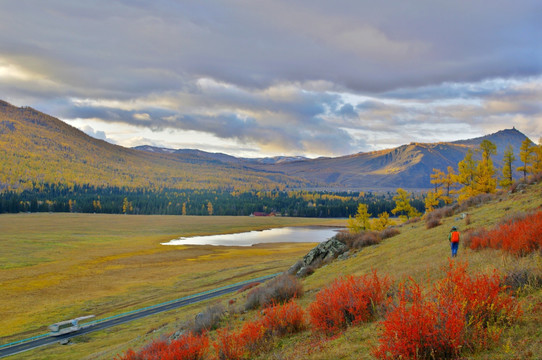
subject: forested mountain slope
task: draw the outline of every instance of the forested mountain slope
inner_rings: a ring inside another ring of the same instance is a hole
[[[0,100],[0,189],[8,189],[21,190],[37,186],[41,183],[86,184],[106,187],[110,186],[135,188],[222,189],[283,189],[287,187],[303,187],[309,185],[304,181],[269,171],[250,169],[243,165],[187,154],[150,153],[126,148],[95,139],[55,118],[28,107],[18,108]]]
[[[18,108],[0,100],[0,189],[22,190],[37,186],[41,183],[82,184],[106,187],[199,189],[274,190],[315,188],[341,190],[394,190],[399,187],[410,189],[431,189],[430,176],[434,168],[445,171],[449,165],[455,168],[469,149],[475,150],[483,140],[491,140],[497,147],[497,153],[493,158],[496,167],[500,169],[504,150],[511,144],[518,160],[519,149],[526,136],[515,129],[504,130],[482,137],[450,143],[413,143],[391,149],[332,158],[307,159],[302,157],[285,157],[249,159],[218,153],[211,153],[200,150],[182,149],[177,150],[143,146],[133,149],[126,148],[95,139],[55,118],[27,107]],[[520,166],[517,159],[515,166]]]

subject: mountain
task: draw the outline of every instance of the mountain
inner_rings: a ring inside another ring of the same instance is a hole
[[[457,169],[457,163],[462,160],[469,149],[475,150],[483,140],[489,140],[496,144],[498,153],[493,158],[496,167],[501,168],[504,150],[510,144],[519,159],[519,149],[526,136],[514,128],[500,131],[486,136],[447,143],[413,143],[390,149],[331,158],[327,157],[308,159],[303,157],[239,158],[230,155],[191,149],[169,149],[145,145],[132,149],[126,148],[95,139],[55,118],[28,107],[18,108],[0,100],[0,188],[23,189],[40,183],[87,184],[98,186],[138,187],[192,189],[229,189],[250,190],[300,188],[313,188],[333,190],[394,190],[399,187],[410,189],[431,189],[430,176],[434,168],[446,170],[449,165]]]
[[[303,187],[312,185],[303,180],[290,177],[270,170],[250,168],[228,157],[229,162],[218,158],[204,156],[197,152],[185,152],[181,151],[173,153],[163,149],[146,147],[144,151],[126,148],[95,139],[55,118],[28,107],[16,107],[0,100],[0,189],[20,190],[37,186],[41,183],[58,183],[70,186],[74,184],[87,184],[95,186],[109,186],[137,188],[217,189],[283,189],[289,187]]]
[[[276,164],[264,167],[269,170],[279,171],[285,174],[302,178],[310,182],[321,182],[327,187],[337,188],[385,190],[390,189],[394,190],[399,187],[410,189],[431,189],[430,176],[434,168],[446,171],[447,167],[451,166],[456,170],[458,162],[462,160],[469,149],[475,151],[483,140],[489,140],[497,146],[497,154],[492,158],[496,168],[502,168],[502,162],[504,151],[508,145],[512,145],[517,158],[519,159],[519,149],[526,136],[514,128],[477,138],[447,143],[413,143],[392,149],[378,151],[333,158],[322,158]],[[474,158],[481,158],[476,152]],[[519,160],[514,164],[519,167]]]
[[[254,169],[272,171],[303,179],[317,187],[330,189],[369,190],[394,190],[399,187],[410,189],[425,189],[432,188],[430,181],[430,175],[435,168],[446,172],[448,165],[456,169],[458,162],[462,160],[469,149],[475,151],[483,140],[489,140],[497,146],[497,154],[492,158],[496,168],[501,168],[504,151],[508,145],[512,145],[515,154],[519,155],[520,147],[526,136],[514,128],[500,131],[486,136],[447,143],[413,143],[386,150],[356,154],[334,158],[326,157],[315,159],[309,159],[301,157],[283,157],[250,159],[246,158],[238,158],[218,153],[209,153],[198,150],[181,149],[183,150],[163,149],[158,150],[147,146],[141,146],[136,148],[145,151],[159,151],[175,154],[191,154],[201,159],[214,159],[239,164],[243,164]],[[475,152],[474,159],[481,157]],[[515,165],[520,166],[517,160]]]

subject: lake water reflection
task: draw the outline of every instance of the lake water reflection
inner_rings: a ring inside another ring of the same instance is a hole
[[[318,227],[286,227],[284,228],[278,228],[260,231],[255,231],[232,234],[213,235],[207,236],[183,237],[166,242],[161,245],[208,245],[231,246],[249,246],[260,243],[297,242],[322,242],[327,240],[335,235],[339,229],[338,228]]]

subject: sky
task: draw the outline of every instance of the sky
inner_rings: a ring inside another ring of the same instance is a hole
[[[286,156],[336,156],[390,148],[413,142],[451,141],[481,136],[514,126],[537,143],[542,134],[542,2],[538,0],[410,0],[369,1],[365,0],[203,0],[100,0],[84,1],[62,0],[0,0],[0,98],[17,106],[29,106],[60,119],[94,137],[124,146],[151,145],[169,148],[193,148],[245,157]]]

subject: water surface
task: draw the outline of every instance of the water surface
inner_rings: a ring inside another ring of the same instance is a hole
[[[250,246],[255,244],[264,243],[295,242],[322,242],[327,240],[335,235],[339,229],[326,227],[285,227],[265,230],[261,231],[254,231],[232,234],[226,234],[205,236],[185,237],[178,238],[162,244],[165,245],[208,245],[231,246]]]

